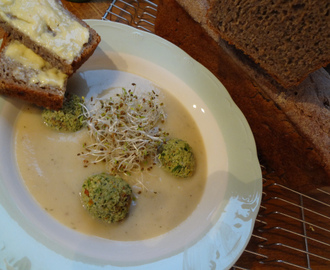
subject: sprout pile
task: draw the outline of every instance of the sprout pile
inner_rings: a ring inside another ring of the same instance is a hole
[[[109,98],[92,98],[85,102],[87,108],[85,124],[87,127],[93,143],[84,146],[84,151],[81,155],[92,159],[91,163],[106,162],[107,170],[110,174],[123,173],[129,174],[134,171],[141,171],[145,169],[150,169],[156,161],[158,148],[165,140],[168,134],[160,128],[166,117],[165,113],[163,109],[163,104],[160,100],[159,95],[154,91],[146,92],[136,95],[135,91],[122,88],[121,92]]]

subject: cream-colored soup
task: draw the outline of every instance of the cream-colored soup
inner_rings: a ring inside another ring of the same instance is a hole
[[[141,240],[163,234],[177,226],[189,216],[199,203],[206,181],[206,156],[202,139],[198,129],[192,118],[179,102],[169,94],[165,92],[164,103],[166,107],[167,119],[166,130],[170,133],[170,137],[176,137],[187,141],[193,148],[197,165],[195,174],[191,178],[181,179],[172,177],[157,165],[149,172],[143,172],[143,175],[132,175],[126,179],[130,184],[135,185],[137,180],[142,182],[146,188],[142,189],[138,185],[132,187],[136,198],[133,202],[128,217],[123,221],[116,224],[105,224],[92,218],[82,206],[79,193],[83,182],[90,175],[105,171],[104,164],[91,165],[86,168],[83,163],[83,159],[76,154],[81,152],[83,143],[87,141],[88,135],[86,129],[73,133],[65,133],[53,131],[46,127],[42,122],[40,109],[32,106],[25,106],[18,118],[15,140],[17,162],[22,178],[31,194],[42,207],[57,220],[67,226],[80,232],[114,240]]]

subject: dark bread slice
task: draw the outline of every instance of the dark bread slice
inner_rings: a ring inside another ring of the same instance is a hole
[[[15,98],[21,99],[39,106],[46,108],[57,110],[61,108],[63,104],[66,88],[67,78],[64,82],[63,88],[51,85],[42,85],[39,83],[29,83],[30,78],[38,73],[38,71],[30,68],[30,69],[15,61],[5,56],[5,51],[12,40],[10,36],[6,34],[3,39],[1,47],[0,58],[0,94]],[[14,75],[16,69],[20,69],[19,75]]]
[[[246,0],[239,1],[231,0],[209,0],[210,5],[208,14],[209,26],[214,28],[218,32],[222,39],[235,46],[249,56],[279,82],[283,87],[289,87],[297,85],[303,81],[309,74],[330,63],[330,31],[329,22],[330,4],[329,0],[318,0],[317,3],[313,1],[294,0],[288,1],[274,1],[260,0],[256,1]]]
[[[8,23],[0,18],[0,26],[8,33],[10,33],[13,39],[16,39],[39,55],[53,66],[59,69],[64,73],[70,75],[72,74],[93,54],[101,39],[95,30],[90,27],[87,23],[83,21],[78,18],[73,14],[66,9],[59,0],[55,0],[58,4],[59,7],[61,7],[62,11],[72,19],[80,24],[84,27],[88,29],[89,33],[89,38],[88,43],[84,44],[79,54],[74,59],[71,63],[63,59],[47,48],[35,42],[27,35],[23,32],[17,29],[12,25]]]

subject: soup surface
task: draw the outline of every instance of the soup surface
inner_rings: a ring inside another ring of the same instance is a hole
[[[202,138],[193,119],[179,101],[166,91],[162,91],[167,117],[164,128],[170,134],[169,138],[179,138],[187,141],[193,149],[197,164],[195,174],[191,177],[182,179],[173,177],[156,165],[152,170],[123,177],[132,187],[135,198],[132,203],[129,214],[124,221],[114,224],[105,224],[91,217],[87,211],[82,207],[80,196],[81,187],[83,182],[89,175],[106,171],[105,165],[101,163],[84,167],[83,158],[77,154],[83,151],[83,144],[87,141],[89,136],[86,128],[74,133],[59,132],[51,130],[43,124],[40,109],[32,106],[26,105],[22,110],[17,120],[16,127],[15,143],[16,157],[21,176],[28,190],[39,204],[58,221],[71,228],[80,232],[114,240],[142,240],[163,234],[177,226],[189,216],[199,203],[205,186],[207,166],[206,155]]]

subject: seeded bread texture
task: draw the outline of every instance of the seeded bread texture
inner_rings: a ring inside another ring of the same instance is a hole
[[[37,105],[46,108],[57,110],[61,108],[63,104],[64,96],[66,89],[66,80],[63,87],[57,87],[50,85],[43,86],[38,83],[33,84],[29,83],[30,79],[36,75],[39,72],[30,68],[30,69],[12,60],[4,55],[6,47],[10,44],[11,38],[10,36],[6,34],[3,39],[1,47],[0,58],[0,93],[9,97],[17,98]]]
[[[277,80],[281,84],[285,87],[297,85],[305,79],[312,72],[330,63],[330,3],[328,0],[308,1],[303,0],[275,1],[261,0],[257,1],[245,0],[211,0],[208,14],[210,26],[215,28],[223,39],[232,44],[249,56]]]
[[[89,57],[93,54],[101,39],[97,32],[93,29],[86,23],[78,18],[63,7],[61,1],[56,0],[63,9],[63,12],[70,16],[74,20],[78,22],[83,26],[87,28],[89,32],[89,38],[88,43],[84,44],[78,56],[70,63],[60,57],[46,48],[32,41],[30,37],[17,29],[10,24],[0,19],[0,25],[6,32],[11,34],[12,38],[18,40],[27,47],[34,51],[37,54],[47,61],[53,66],[59,69],[64,73],[70,75],[74,73],[83,63],[87,61]]]
[[[244,114],[253,132],[257,147],[260,160],[279,175],[283,184],[299,191],[309,191],[317,187],[330,185],[330,76],[323,68],[309,75],[300,85],[287,89],[278,84],[275,80],[243,53],[225,41],[212,29],[206,24],[205,18],[195,17],[199,15],[207,16],[209,0],[196,0],[193,4],[186,0],[159,0],[155,29],[156,34],[174,43],[207,68],[222,82],[235,102]]]

